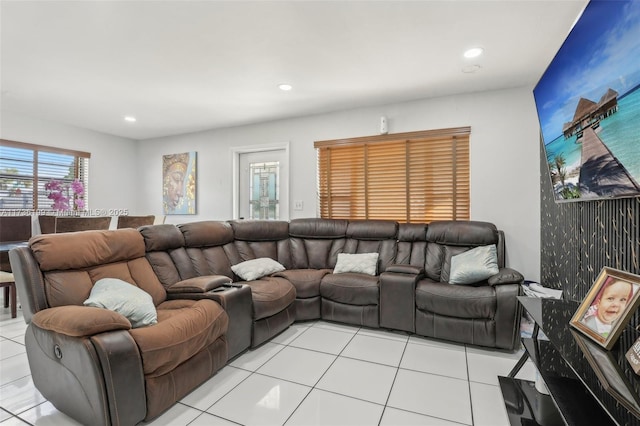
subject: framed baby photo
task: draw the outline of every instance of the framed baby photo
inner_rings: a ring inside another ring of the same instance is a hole
[[[611,268],[604,267],[570,321],[570,325],[606,349],[611,349],[634,313],[640,304],[640,276]]]

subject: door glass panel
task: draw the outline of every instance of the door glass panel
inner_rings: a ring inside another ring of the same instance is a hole
[[[276,220],[280,218],[279,209],[279,161],[265,162],[250,163],[249,167],[250,179],[250,219],[272,219]]]

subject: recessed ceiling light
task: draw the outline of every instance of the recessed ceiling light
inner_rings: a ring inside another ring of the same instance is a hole
[[[464,57],[467,58],[474,58],[480,56],[483,52],[483,48],[479,47],[475,47],[475,48],[468,49],[468,50],[464,52]]]
[[[135,117],[131,116],[125,116],[124,119],[125,121],[130,122],[135,122],[138,120]]]
[[[281,84],[277,87],[281,90],[284,91],[288,91],[292,90],[293,87],[289,84]]]

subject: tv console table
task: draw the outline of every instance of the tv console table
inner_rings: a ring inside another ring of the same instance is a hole
[[[606,390],[583,352],[585,344],[581,339],[590,340],[569,327],[569,322],[580,303],[571,301],[518,296],[519,301],[535,322],[533,337],[521,339],[526,352],[507,377],[499,376],[500,386],[511,425],[605,425],[629,425],[640,426],[640,419],[624,405],[631,404],[634,410],[638,407],[636,402],[627,400],[623,403]],[[628,326],[619,340],[611,351],[596,347],[596,359],[601,355],[612,362],[609,374],[617,375],[615,383],[628,383],[628,392],[640,393],[640,377],[634,374],[624,357],[626,351],[640,333]],[[514,378],[527,359],[531,358],[549,391],[549,395],[537,392],[534,382]]]

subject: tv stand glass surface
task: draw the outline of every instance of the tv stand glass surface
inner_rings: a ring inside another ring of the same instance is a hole
[[[535,298],[520,296],[519,301],[535,322],[533,337],[521,339],[526,353],[508,377],[499,377],[500,386],[511,425],[617,425],[629,425],[640,426],[640,416],[634,415],[635,408],[625,406],[634,402],[622,402],[607,391],[582,350],[579,341],[584,338],[569,326],[569,322],[578,307],[578,302],[554,299]],[[611,351],[606,351],[602,348],[597,348],[616,364],[615,372],[608,374],[619,374],[637,396],[640,389],[640,377],[634,374],[624,357],[626,350],[624,342],[629,342],[628,347],[640,334],[628,326],[619,340]],[[549,395],[538,392],[533,382],[514,378],[527,357],[531,358],[549,391]]]

